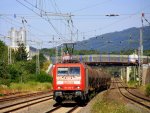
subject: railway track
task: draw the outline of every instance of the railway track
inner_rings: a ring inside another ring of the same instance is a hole
[[[124,85],[122,83],[117,83],[117,89],[118,88],[121,95],[131,101],[137,104],[142,106],[143,107],[148,109],[149,111],[150,109],[150,101],[149,100],[142,97],[138,96],[134,94],[129,91],[128,90],[126,86],[124,88]],[[120,86],[118,84],[121,84],[122,87],[118,87]]]
[[[2,107],[0,107],[0,111],[4,113],[13,112],[27,107],[30,106],[37,104],[42,102],[47,101],[53,98],[52,97],[51,95],[47,96],[44,96],[37,98],[25,101],[13,104],[4,106]]]
[[[44,91],[46,92],[42,92],[32,93],[20,95],[15,96],[14,94],[12,97],[8,97],[0,98],[0,104],[1,102],[10,101],[22,98],[26,98],[40,95],[45,94],[51,93],[48,91]]]
[[[113,80],[116,78],[112,78],[111,81],[111,85],[110,89],[116,89],[116,83],[120,83]]]
[[[148,98],[142,97],[142,95],[140,96],[135,94],[128,90],[130,89],[126,88],[124,89],[130,94],[136,97],[146,101],[149,102],[150,102],[150,99]],[[124,86],[121,82],[120,84],[124,87]],[[125,85],[125,87],[126,87],[126,86]]]
[[[58,106],[46,112],[47,113],[58,113],[56,112],[61,113],[59,112],[71,113],[75,111],[75,110],[80,106],[76,105],[72,107],[65,107],[61,105]]]

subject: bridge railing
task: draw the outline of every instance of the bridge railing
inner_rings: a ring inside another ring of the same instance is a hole
[[[77,60],[81,62],[114,62],[112,63],[119,62],[126,63],[131,62],[130,59],[129,55],[75,55],[71,57],[75,60]],[[142,57],[143,59],[143,63],[150,63],[150,57],[148,56],[144,56]],[[55,63],[56,62],[56,58],[55,57],[51,57],[52,64],[53,63]],[[60,62],[62,61],[62,58],[61,57],[57,57],[57,62]]]
[[[84,55],[80,55],[78,56],[74,56],[72,57],[82,62],[128,62],[129,61],[128,56],[113,55],[86,55],[82,56]]]

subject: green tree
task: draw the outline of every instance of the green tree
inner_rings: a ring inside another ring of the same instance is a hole
[[[8,77],[7,66],[8,68],[7,63],[7,47],[4,42],[0,41],[0,78],[6,79],[10,77]]]
[[[7,54],[7,47],[4,42],[0,40],[0,59],[1,61],[5,61],[6,63],[7,60],[7,56],[6,58]]]
[[[26,52],[26,48],[24,44],[22,42],[20,45],[19,43],[19,48],[18,49],[15,53],[15,57],[16,61],[27,61],[28,53]]]
[[[8,73],[8,68],[7,64],[3,61],[0,61],[0,78],[7,79],[9,78]]]
[[[36,72],[36,61],[34,60],[30,60],[26,62],[24,66],[25,70],[30,74],[35,74]]]
[[[44,61],[45,63],[47,60],[43,54],[41,53],[40,52],[39,57],[40,67],[43,68]],[[36,61],[36,57],[35,55],[32,59]]]
[[[8,56],[7,51],[8,53],[7,49],[8,51],[7,47],[4,42],[0,40],[0,84],[4,84],[9,85],[10,81],[10,77],[8,71],[8,62],[7,61],[8,57],[6,56]]]

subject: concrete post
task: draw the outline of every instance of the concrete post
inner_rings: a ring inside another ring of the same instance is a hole
[[[131,67],[126,67],[126,78],[127,76],[126,81],[129,82],[130,81],[130,77]]]
[[[121,68],[121,80],[123,80],[123,68]]]
[[[150,65],[146,64],[148,65],[142,65],[143,72],[142,70],[143,73],[141,74],[143,75],[142,78],[142,85],[146,85],[146,84],[150,83]]]

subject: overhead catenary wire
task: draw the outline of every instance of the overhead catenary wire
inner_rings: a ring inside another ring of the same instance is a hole
[[[18,27],[21,27],[22,26],[22,23],[14,20],[10,18],[6,17],[5,19],[4,17],[5,22],[7,18],[9,21],[7,21],[7,22],[12,24]],[[27,31],[29,32],[33,35],[35,36],[35,35],[28,30]],[[14,21],[14,23],[11,23],[11,21]],[[31,27],[29,24],[27,25]],[[3,17],[1,18],[3,19]],[[21,26],[19,26],[20,24]],[[18,26],[18,24],[19,24],[19,25]],[[38,36],[36,36],[36,37],[37,37]]]
[[[44,18],[41,15],[35,11],[33,9],[22,3],[22,2],[19,1],[19,0],[16,0],[19,4],[23,5],[25,7],[36,14],[37,15],[49,23],[57,34],[60,36],[63,36],[57,31],[57,29],[54,27],[54,25],[51,23],[50,19],[47,17],[47,18]],[[35,7],[33,4],[30,4],[31,5],[34,6],[36,9],[39,9]],[[40,11],[44,11],[40,9]],[[26,0],[23,1],[26,1]],[[29,3],[28,3],[29,4]],[[44,12],[45,13],[45,12]]]
[[[71,16],[69,17],[69,20],[64,17],[63,17],[68,22],[68,27],[69,27],[69,29],[70,29],[71,33],[69,33],[71,35],[72,38],[72,35],[75,35],[76,33],[73,33],[74,31],[72,32],[72,30],[76,29],[79,32],[78,28],[74,26]],[[52,5],[54,3],[55,6],[54,8],[56,12],[58,12],[61,13],[61,10],[59,8],[55,0],[51,1]],[[72,29],[71,29],[71,26],[69,25],[69,20],[70,20],[71,23],[72,24]],[[62,21],[67,26],[67,24]],[[77,41],[79,41],[77,40]],[[71,14],[70,14],[71,15]],[[77,34],[78,35],[78,34]],[[78,36],[77,36],[78,37]],[[78,38],[77,38],[78,39]],[[72,39],[71,40],[72,40]]]
[[[21,23],[20,22],[20,24],[21,24]]]
[[[41,11],[41,15],[37,13],[35,13],[39,15],[37,16],[41,16],[39,17],[43,18],[42,16],[43,12],[45,15],[46,13],[46,11],[44,11],[44,10],[37,7],[36,7],[32,4],[26,0],[23,0],[35,8]],[[55,27],[51,22],[48,16],[46,15],[47,19],[46,21],[48,21],[48,22],[52,27],[58,35],[61,35]],[[45,19],[46,18],[44,18],[44,19]]]
[[[60,34],[58,34],[58,31],[55,27],[51,22],[49,16],[48,18],[47,12],[37,7],[36,7],[32,4],[26,0],[23,0],[35,8],[41,11],[42,12],[41,15],[41,17],[43,12],[46,16],[47,18],[47,20],[51,23],[52,27],[56,30],[54,31],[57,31],[57,34],[60,35],[62,36],[61,32]],[[61,11],[60,14],[62,14]],[[62,17],[63,17],[63,16],[62,15]]]
[[[130,16],[139,15],[139,13],[134,14],[136,13],[130,15],[130,13],[127,18],[129,18]],[[86,32],[90,32],[91,31],[92,32],[96,30],[97,29],[88,31]],[[123,21],[122,20],[126,19],[126,18],[122,18],[119,20]],[[6,14],[7,15],[14,15],[12,14]],[[107,19],[113,19],[111,18],[106,18]],[[146,14],[150,14],[150,13],[146,13]],[[5,14],[1,14],[1,15],[5,15]],[[112,23],[116,23],[118,22],[114,22]],[[102,18],[102,19],[106,19],[104,18]],[[19,15],[19,14],[15,14],[18,15]],[[25,15],[27,15],[26,13]],[[119,13],[119,15],[120,15],[120,14]],[[22,15],[20,15],[20,16],[21,16]]]
[[[94,32],[95,30],[92,31],[90,32]],[[128,15],[128,16],[131,16],[131,15]],[[81,34],[81,32],[78,33]],[[116,23],[118,23],[117,21]],[[108,27],[110,26],[108,25]],[[103,30],[103,28],[101,28]],[[27,0],[24,0],[27,1]],[[110,24],[110,25],[112,25]],[[106,29],[104,28],[104,29]],[[62,34],[62,35],[64,35]],[[36,7],[36,6],[35,7]],[[43,9],[42,9],[43,10]],[[107,26],[107,25],[106,25]],[[107,28],[107,27],[106,28]]]
[[[11,24],[15,26],[20,27],[22,26],[22,23],[14,19],[10,18],[7,16],[1,16],[1,20],[2,19]],[[26,27],[27,26],[32,29],[33,27],[36,31],[37,29],[36,28],[32,26],[28,23],[26,23]],[[32,33],[28,30],[26,31],[30,32],[30,34],[31,34],[35,37],[39,36],[37,37],[41,36],[37,34],[38,33],[34,34]],[[55,35],[51,35],[47,34],[47,36],[51,36],[50,37],[54,36],[55,38]],[[40,32],[39,28],[38,31],[39,32]],[[46,35],[42,35],[45,36],[46,36]],[[66,35],[65,33],[64,35]],[[19,24],[19,25],[18,26],[18,24]]]

